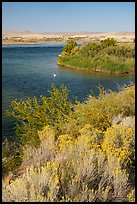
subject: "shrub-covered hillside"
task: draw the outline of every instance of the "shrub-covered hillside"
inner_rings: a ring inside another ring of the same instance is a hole
[[[78,46],[76,45],[78,44],[73,41],[68,41],[68,45],[64,46],[63,51],[61,55],[59,55],[58,62],[59,65],[62,65],[71,68],[83,70],[88,71],[111,73],[121,74],[128,73],[132,74],[134,73],[135,65],[135,49],[134,45],[132,46],[122,43],[124,44],[118,44],[113,38],[109,38],[104,40],[103,40],[99,43],[95,43],[91,42],[86,45]]]
[[[50,93],[50,97],[42,97],[40,102],[35,98],[23,101],[13,101],[8,114],[14,116],[17,120],[18,138],[17,142],[20,155],[12,158],[3,151],[3,169],[6,171],[3,177],[2,194],[3,202],[72,202],[125,202],[134,202],[135,196],[135,104],[135,88],[132,84],[127,87],[123,87],[117,93],[111,91],[107,92],[101,88],[99,97],[91,96],[83,103],[78,102],[72,103],[68,98],[68,90],[64,85],[58,90],[53,84],[53,89]],[[20,165],[16,166],[18,159],[20,160]],[[3,146],[3,150],[7,147]]]

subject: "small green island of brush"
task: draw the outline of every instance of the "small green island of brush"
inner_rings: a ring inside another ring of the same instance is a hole
[[[107,38],[107,39],[99,41],[100,42],[92,42],[78,46],[76,42],[72,40],[68,41],[67,45],[63,47],[62,53],[58,56],[58,65],[60,65],[66,67],[80,70],[84,71],[93,72],[105,73],[114,74],[134,74],[135,70],[135,43],[118,43],[115,39],[111,38]]]

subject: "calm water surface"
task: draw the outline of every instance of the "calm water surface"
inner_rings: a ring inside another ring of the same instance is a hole
[[[62,48],[65,44],[53,44],[34,45],[6,45],[2,47],[2,134],[3,138],[6,137],[13,137],[14,133],[14,121],[4,116],[4,114],[9,105],[11,100],[16,99],[25,99],[29,97],[44,95],[48,96],[47,90],[51,88],[52,81],[58,88],[61,84],[65,84],[70,90],[69,98],[74,98],[76,95],[80,101],[84,101],[90,93],[91,89],[96,96],[99,94],[98,86],[100,85],[107,89],[118,91],[118,85],[121,86],[124,84],[128,84],[131,82],[135,82],[134,76],[110,76],[106,75],[89,73],[85,73],[63,68],[57,65],[57,55],[62,52]],[[56,77],[52,76],[55,72]]]

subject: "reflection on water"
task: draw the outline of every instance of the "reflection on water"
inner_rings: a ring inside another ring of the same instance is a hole
[[[118,91],[118,85],[121,86],[124,84],[128,84],[135,81],[134,76],[122,76],[108,75],[96,73],[91,73],[81,72],[73,70],[68,69],[57,65],[57,55],[62,52],[62,48],[65,44],[51,44],[37,45],[17,45],[3,46],[2,51],[2,133],[4,138],[4,136],[8,137],[13,135],[12,127],[14,127],[13,122],[11,119],[5,117],[4,114],[5,110],[8,109],[11,100],[16,99],[25,99],[29,97],[44,95],[48,95],[47,90],[51,88],[51,83],[55,83],[58,88],[62,84],[66,85],[70,91],[69,97],[73,99],[76,95],[81,102],[86,99],[90,92],[92,90],[95,95],[99,94],[98,86],[100,85],[107,89]],[[52,76],[55,72],[56,77]]]

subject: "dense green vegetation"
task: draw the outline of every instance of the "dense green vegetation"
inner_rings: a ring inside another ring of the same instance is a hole
[[[56,133],[59,134],[61,130],[61,124],[65,121],[67,116],[73,108],[72,103],[68,98],[68,94],[69,92],[67,88],[63,85],[60,86],[60,89],[57,89],[53,83],[52,86],[52,90],[48,90],[50,97],[40,96],[40,100],[35,97],[24,100],[16,101],[18,100],[13,100],[10,105],[10,109],[6,111],[6,115],[12,117],[16,118],[16,141],[11,143],[11,145],[6,139],[3,143],[3,174],[4,176],[7,171],[12,171],[16,170],[22,160],[22,147],[26,145],[29,145],[38,147],[40,143],[40,142],[38,134],[38,130],[41,130],[44,126],[49,125],[56,129]]]
[[[135,176],[135,112],[135,88],[134,84],[123,87],[118,92],[106,91],[100,87],[100,95],[97,97],[90,95],[86,101],[82,103],[77,101],[73,102],[68,98],[68,89],[62,84],[58,90],[53,83],[49,98],[41,95],[40,99],[35,98],[24,100],[11,102],[10,109],[6,112],[10,117],[13,116],[17,121],[17,141],[11,145],[7,142],[3,146],[2,164],[3,166],[3,192],[2,196],[3,202],[34,202],[53,202],[66,202],[70,201],[79,202],[115,202],[119,201],[123,202],[134,201],[135,188],[134,184]],[[11,155],[10,149],[14,150]]]
[[[99,43],[89,43],[86,45],[78,46],[76,45],[78,44],[73,41],[68,41],[68,43],[63,49],[63,51],[58,60],[58,64],[61,65],[72,68],[77,69],[88,71],[104,72],[109,73],[114,73],[118,74],[129,73],[133,74],[134,73],[135,65],[135,50],[134,46],[126,46],[124,43],[122,46],[117,43],[113,38],[109,38],[104,40],[103,40]]]

